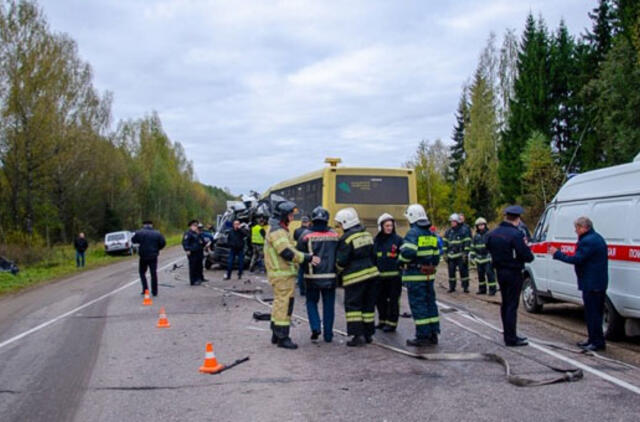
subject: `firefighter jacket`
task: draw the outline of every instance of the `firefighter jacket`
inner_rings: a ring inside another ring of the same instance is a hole
[[[453,259],[461,257],[470,252],[471,239],[470,234],[463,226],[459,225],[454,228],[452,226],[446,231],[443,239],[444,245],[443,250],[445,257]]]
[[[345,231],[343,235],[339,240],[336,258],[336,264],[342,278],[342,286],[347,286],[372,279],[378,276],[379,272],[375,264],[376,258],[374,250],[374,243],[372,235],[360,224]]]
[[[298,239],[297,246],[299,250],[321,258],[320,264],[316,266],[306,263],[302,265],[304,277],[307,287],[322,289],[329,289],[336,288],[337,284],[337,277],[335,263],[339,237],[336,232],[324,225],[325,226],[314,226],[303,231]]]
[[[256,224],[252,227],[251,234],[251,241],[252,245],[256,245],[259,246],[264,245],[265,240],[264,237],[265,236],[268,229],[268,226],[262,226],[258,224]]]
[[[489,231],[486,227],[484,231],[477,230],[473,238],[471,246],[471,258],[475,263],[480,264],[484,264],[490,262],[491,258],[488,250],[486,245],[488,238]]]
[[[302,264],[311,260],[311,255],[298,251],[290,241],[288,228],[280,223],[276,218],[269,221],[269,232],[266,237],[264,248],[265,264],[269,281],[272,282],[281,279],[296,278],[298,271],[296,264]]]
[[[376,253],[376,262],[381,278],[391,278],[400,276],[399,264],[398,259],[401,246],[404,240],[398,235],[394,231],[391,235],[387,235],[381,232],[375,238],[374,245],[374,249]]]
[[[430,231],[428,225],[421,225],[418,223],[412,225],[406,236],[400,249],[400,254],[399,261],[404,267],[402,278],[402,282],[418,282],[422,281],[435,280],[435,268],[438,264],[440,259],[437,236]]]

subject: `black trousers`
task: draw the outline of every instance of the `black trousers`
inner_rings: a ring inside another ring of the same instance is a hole
[[[375,331],[375,308],[377,297],[377,283],[375,278],[349,285],[344,287],[344,301],[348,335],[357,336],[365,335],[366,336],[372,336]]]
[[[449,286],[453,291],[456,287],[456,269],[459,269],[461,281],[462,289],[469,289],[469,272],[468,265],[465,260],[461,256],[456,258],[448,258],[448,264]]]
[[[198,272],[198,280],[202,281],[203,279],[204,281],[204,251],[201,251],[196,254],[198,258],[198,264],[197,268]]]
[[[142,286],[143,292],[149,289],[146,277],[147,268],[149,270],[151,278],[151,292],[155,297],[158,292],[157,265],[157,257],[148,258],[140,257],[139,264],[139,274]]]
[[[523,278],[522,271],[517,269],[502,269],[498,268],[497,273],[498,283],[500,287],[500,292],[502,297],[501,306],[501,317],[503,325],[504,337],[505,344],[514,344],[517,340],[517,313],[523,282]]]
[[[401,277],[380,277],[379,280],[378,297],[376,305],[378,313],[378,323],[385,324],[395,327],[397,326],[399,317],[399,303],[402,290],[402,284]]]
[[[603,317],[606,293],[603,291],[583,291],[582,294],[584,305],[585,319],[587,324],[588,334],[588,342],[599,347],[605,346],[605,340],[603,330]]]
[[[190,284],[193,285],[196,283],[201,281],[200,274],[200,269],[202,266],[202,261],[198,253],[191,252],[188,256],[189,268],[189,274]]]
[[[495,293],[496,289],[496,285],[494,273],[491,262],[484,263],[476,263],[477,268],[479,284],[479,292],[486,292],[488,286],[490,292]]]

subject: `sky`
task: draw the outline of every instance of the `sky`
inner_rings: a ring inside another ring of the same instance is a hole
[[[404,1],[364,0],[359,1],[173,0],[39,0],[53,30],[67,33],[77,41],[81,57],[92,65],[97,89],[114,93],[113,111],[114,125],[120,119],[136,119],[157,111],[169,138],[183,145],[200,182],[228,188],[237,195],[252,190],[261,192],[275,183],[324,167],[324,157],[340,157],[347,166],[399,167],[411,157],[421,139],[450,141],[462,85],[470,79],[491,30],[497,34],[499,44],[507,27],[521,33],[528,12],[541,15],[553,30],[563,18],[572,34],[578,35],[591,25],[587,13],[596,5],[596,0],[548,0],[530,1],[508,0]]]

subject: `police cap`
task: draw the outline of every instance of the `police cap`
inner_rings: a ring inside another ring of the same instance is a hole
[[[517,205],[511,205],[506,208],[504,212],[507,214],[519,216],[523,214],[524,213],[524,209],[521,206]]]

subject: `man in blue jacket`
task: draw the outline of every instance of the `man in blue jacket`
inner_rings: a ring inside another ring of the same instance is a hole
[[[549,250],[554,259],[574,265],[578,283],[578,287],[582,292],[588,332],[588,341],[579,343],[578,346],[587,351],[598,351],[606,349],[603,331],[603,315],[606,296],[606,290],[608,286],[608,251],[606,243],[602,236],[594,231],[592,221],[586,217],[579,217],[574,224],[578,239],[576,251],[572,257],[563,253],[555,247],[551,246]]]

